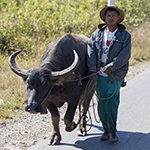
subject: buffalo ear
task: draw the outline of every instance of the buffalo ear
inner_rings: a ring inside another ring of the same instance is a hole
[[[53,83],[53,85],[60,86],[62,86],[64,82],[61,78],[61,81],[59,78],[57,81],[56,79]]]
[[[75,73],[73,72],[71,73],[70,74],[70,75],[66,77],[64,77],[54,80],[53,85],[61,86],[62,85],[66,82],[70,82],[71,80],[75,79]]]

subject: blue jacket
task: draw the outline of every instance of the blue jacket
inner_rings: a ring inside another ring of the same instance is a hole
[[[118,81],[123,80],[127,73],[129,65],[129,59],[131,55],[131,35],[125,30],[125,26],[121,24],[118,24],[118,29],[113,38],[110,44],[109,51],[106,64],[112,71],[112,73],[107,75],[109,76],[108,77],[110,82],[114,82]],[[92,35],[88,44],[87,55],[87,63],[89,70],[89,72],[96,72],[100,70],[101,62],[102,48],[102,44],[103,40],[104,30],[107,26],[106,24],[101,24],[97,27],[99,27]]]

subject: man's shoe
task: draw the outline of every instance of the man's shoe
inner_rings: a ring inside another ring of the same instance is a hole
[[[127,82],[123,81],[122,82],[121,87],[125,87],[127,84]]]
[[[104,134],[99,138],[104,141],[105,140],[109,140],[110,138],[109,133],[108,132],[104,132]]]
[[[117,136],[116,137],[116,133],[111,133],[110,140],[112,142],[118,142],[119,140]]]

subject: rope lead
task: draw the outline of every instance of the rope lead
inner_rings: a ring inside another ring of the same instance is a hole
[[[87,104],[88,102],[89,96],[92,101],[93,111],[95,120],[98,124],[100,122],[100,118],[98,121],[97,119],[95,110],[94,105],[95,105],[94,103],[93,96],[94,94],[93,94],[96,89],[97,81],[97,77],[94,75],[98,74],[100,72],[98,72],[96,74],[92,75],[94,74],[81,78],[80,80],[78,80],[81,86],[82,84],[81,80],[82,81],[84,79],[91,77],[92,77],[91,79],[89,80],[86,86],[84,96],[82,100],[80,101],[79,106],[82,103]],[[82,117],[87,114],[88,111],[89,114],[89,120],[86,121],[86,124],[90,119],[90,128],[87,130],[85,131],[88,132],[92,127],[92,120],[90,112],[88,108],[89,108],[89,105],[86,105],[83,113],[79,108],[80,113],[82,113],[82,115],[79,119],[77,123],[77,126],[80,122]],[[115,83],[115,89],[113,93],[110,97],[106,98],[102,98],[97,95],[95,91],[95,95],[98,98],[96,99],[107,100],[113,97],[116,91],[117,86],[116,83],[115,79],[112,74],[110,74],[112,77]],[[92,76],[93,76],[94,76],[93,78]],[[74,79],[73,81],[75,81]]]

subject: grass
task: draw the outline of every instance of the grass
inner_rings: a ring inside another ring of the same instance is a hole
[[[149,26],[146,22],[144,25],[138,28],[131,31],[132,41],[131,57],[130,61],[130,65],[133,65],[137,63],[137,62],[148,61],[150,60],[150,31],[149,33],[150,24]]]

